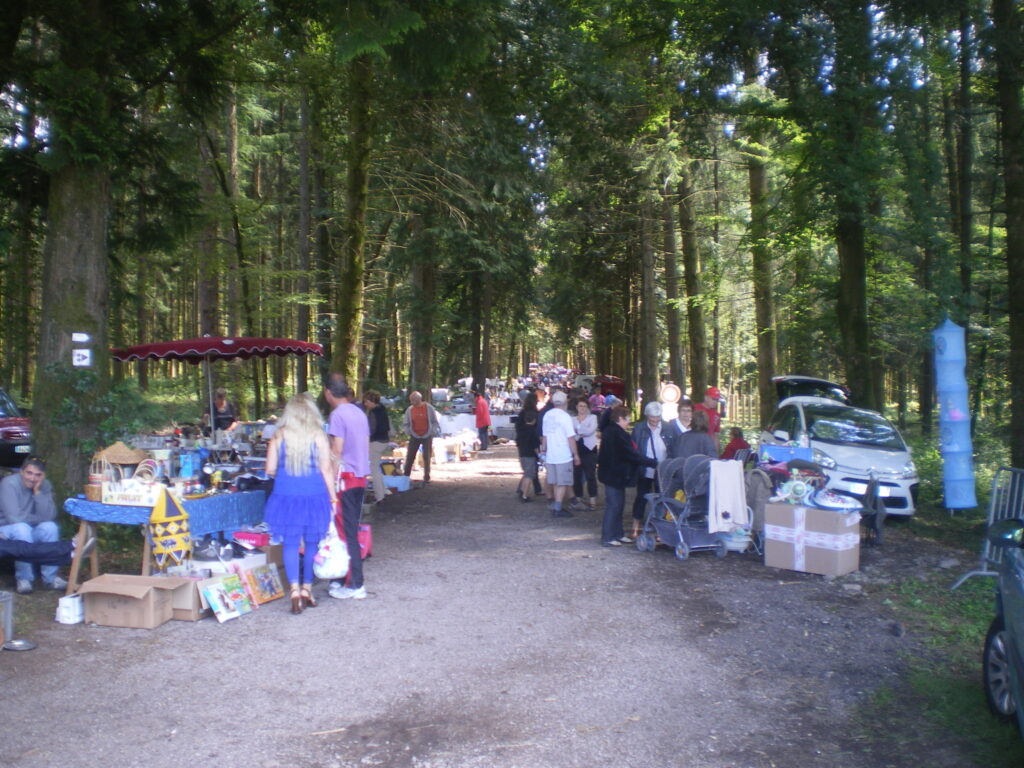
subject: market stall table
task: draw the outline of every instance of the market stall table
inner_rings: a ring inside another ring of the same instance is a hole
[[[266,495],[263,490],[215,494],[196,499],[184,500],[182,504],[189,516],[190,533],[193,539],[206,535],[237,529],[262,522]],[[105,504],[76,497],[65,501],[64,510],[69,514],[80,519],[77,544],[68,581],[67,594],[71,594],[77,590],[82,551],[88,538],[91,523],[111,523],[129,525],[148,525],[152,509],[148,507]],[[150,537],[144,534],[144,548],[141,575],[150,575]],[[90,555],[91,573],[94,578],[99,575],[97,546]]]

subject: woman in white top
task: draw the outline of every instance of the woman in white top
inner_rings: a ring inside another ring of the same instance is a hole
[[[586,397],[581,397],[576,404],[576,415],[573,422],[580,462],[574,469],[574,497],[571,505],[575,507],[585,506],[590,510],[596,509],[597,498],[597,479],[596,474],[598,450],[597,438],[598,420],[591,410]],[[582,500],[584,479],[586,483],[589,501],[584,504]]]

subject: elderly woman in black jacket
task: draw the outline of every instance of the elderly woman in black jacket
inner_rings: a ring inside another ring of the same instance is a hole
[[[630,426],[630,414],[626,407],[619,405],[612,408],[609,425],[603,430],[598,459],[598,478],[605,486],[606,501],[601,540],[603,546],[612,547],[631,541],[625,536],[622,518],[625,500],[625,488],[636,485],[640,467],[657,467],[656,460],[642,455],[634,444],[628,430]]]

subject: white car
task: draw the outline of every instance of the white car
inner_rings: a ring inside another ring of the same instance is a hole
[[[828,477],[827,488],[858,495],[863,495],[872,476],[879,480],[879,492],[889,515],[912,515],[915,509],[919,479],[910,451],[895,426],[879,413],[846,405],[825,397],[795,396],[782,401],[768,426],[761,434],[761,444],[807,444],[811,449],[813,462],[821,466]]]

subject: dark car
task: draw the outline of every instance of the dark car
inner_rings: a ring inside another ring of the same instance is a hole
[[[998,579],[996,615],[987,634],[983,657],[983,677],[987,701],[991,709],[1002,720],[1015,721],[1024,733],[1024,709],[1019,703],[1024,700],[1024,620],[1024,530],[1024,521],[1017,519],[1005,519],[992,524],[987,534],[990,545],[1003,550]]]
[[[20,467],[24,460],[31,451],[31,427],[30,420],[18,407],[14,401],[6,391],[0,388],[0,466],[7,467]]]

